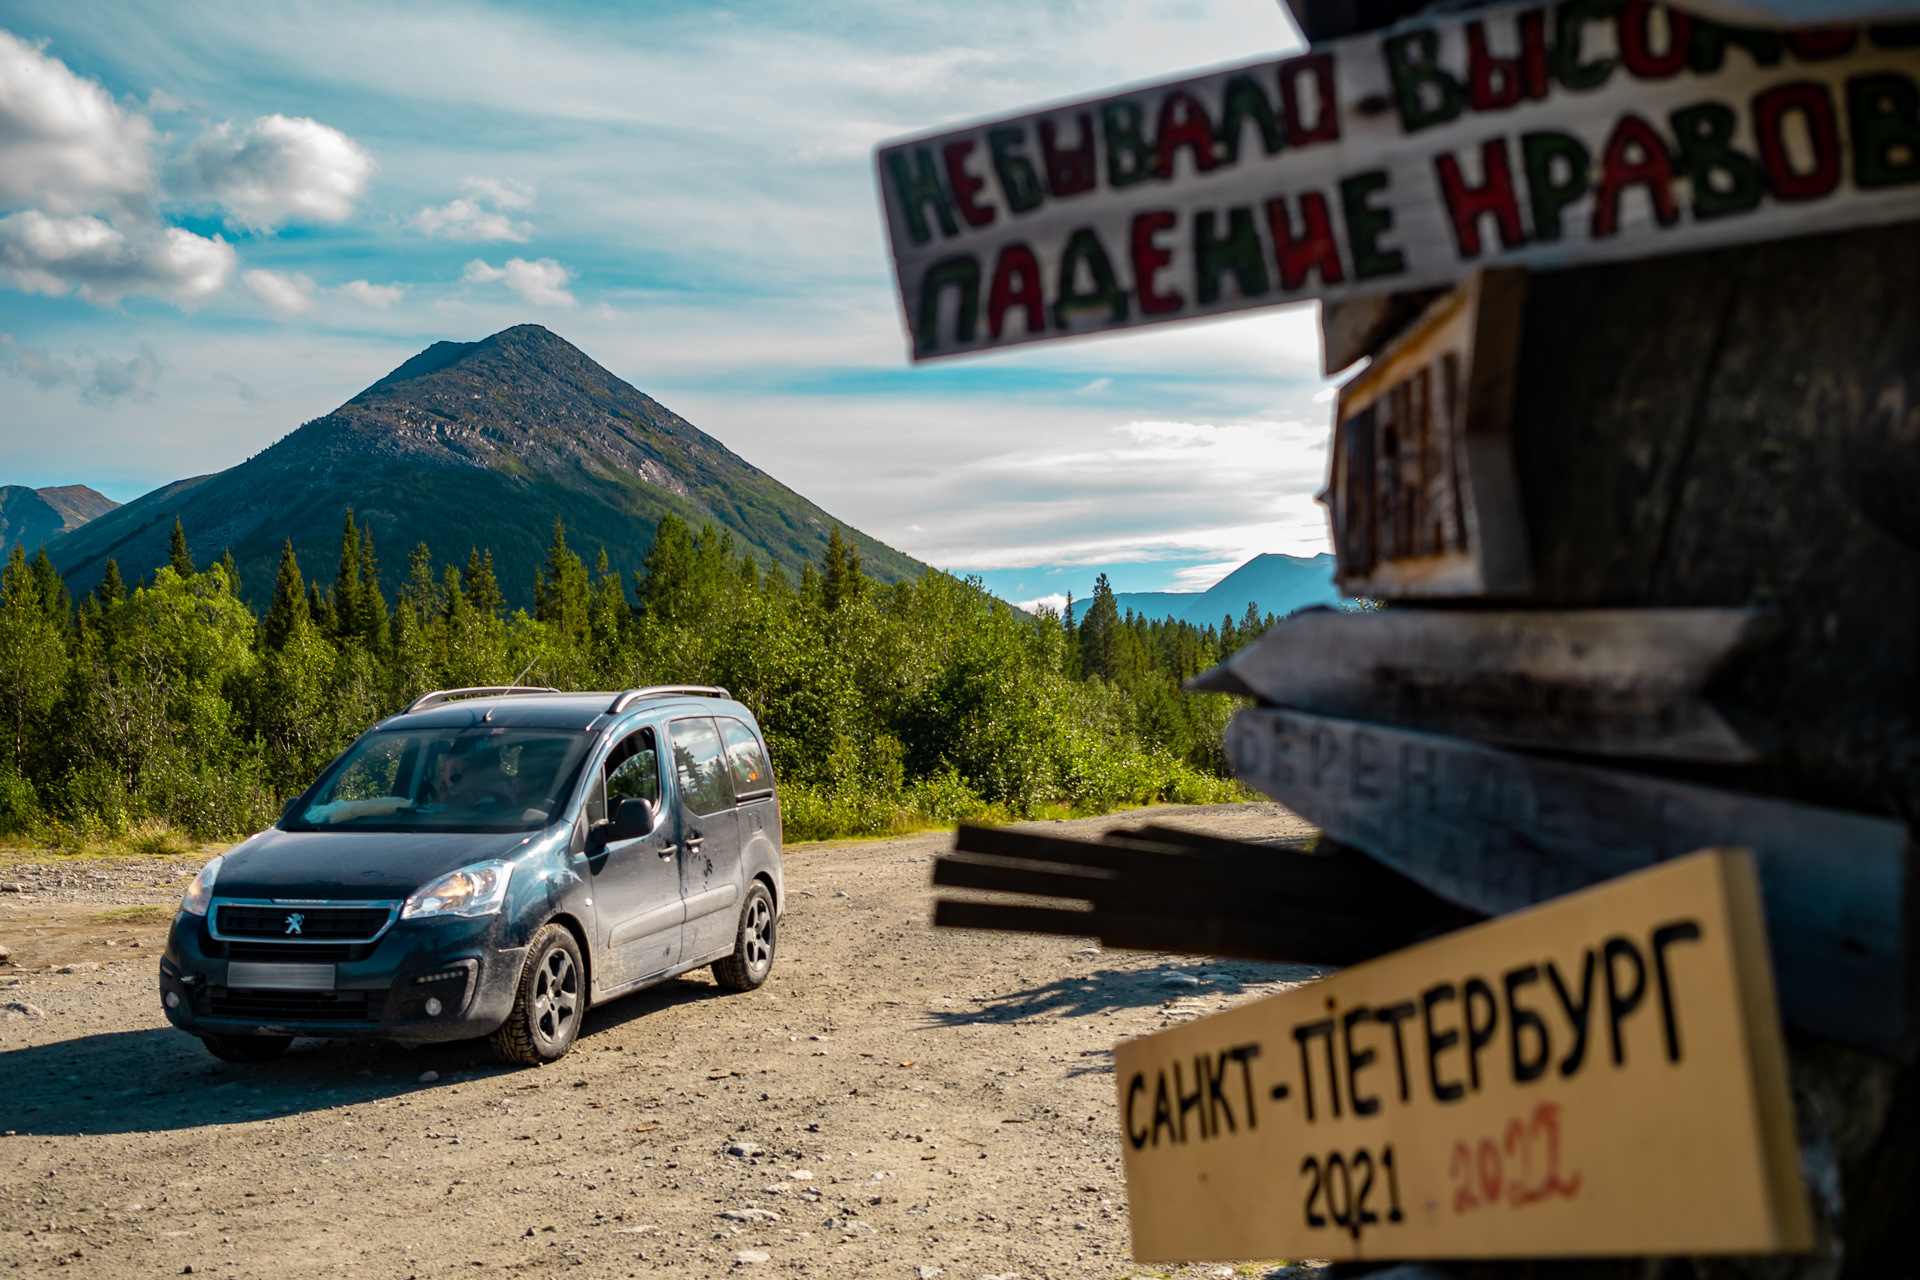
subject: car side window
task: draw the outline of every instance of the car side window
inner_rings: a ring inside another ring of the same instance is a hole
[[[672,721],[670,728],[676,779],[683,803],[692,813],[703,815],[719,812],[734,804],[731,781],[724,759],[721,739],[712,719],[700,717]]]
[[[641,798],[657,805],[659,797],[658,759],[653,730],[642,729],[630,734],[611,750],[591,782],[584,806],[585,816],[589,827],[610,817],[623,799]]]
[[[771,795],[773,790],[772,771],[757,735],[744,722],[723,717],[718,723],[728,759],[735,796],[742,802]]]

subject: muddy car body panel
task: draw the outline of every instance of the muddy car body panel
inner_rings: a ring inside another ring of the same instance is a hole
[[[778,803],[759,727],[745,707],[716,690],[474,697],[410,711],[377,723],[336,760],[276,824],[223,854],[204,903],[177,913],[160,966],[161,1003],[173,1026],[203,1037],[307,1035],[420,1043],[485,1036],[499,1029],[513,1007],[531,939],[550,923],[572,932],[584,960],[591,1003],[651,985],[731,955],[739,902],[753,880],[764,881],[778,913],[785,902]],[[495,896],[470,913],[436,908],[431,889],[471,871]],[[635,836],[614,822],[632,799],[647,803],[647,830]],[[481,798],[463,811],[460,786]]]

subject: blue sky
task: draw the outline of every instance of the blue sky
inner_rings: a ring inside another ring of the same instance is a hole
[[[1008,599],[1086,592],[1101,570],[1122,590],[1201,589],[1254,553],[1324,551],[1326,522],[1311,497],[1324,480],[1328,406],[1311,306],[910,368],[887,262],[870,156],[881,139],[1299,47],[1277,0],[655,5],[364,4],[145,5],[11,0],[0,25],[0,483],[87,483],[123,502],[169,480],[230,466],[339,403],[436,339],[473,340],[515,323],[540,322],[849,523],[939,567],[978,574]]]

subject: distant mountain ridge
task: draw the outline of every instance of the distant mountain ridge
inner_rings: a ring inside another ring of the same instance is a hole
[[[76,484],[35,489],[16,485],[0,486],[0,554],[8,553],[15,544],[35,550],[43,543],[47,543],[120,506],[88,486]]]
[[[75,592],[90,590],[113,558],[129,580],[167,562],[168,533],[177,514],[197,563],[206,564],[230,548],[240,570],[242,593],[262,608],[270,595],[282,542],[291,537],[307,578],[332,578],[345,509],[372,528],[387,593],[396,589],[415,544],[425,542],[438,563],[465,563],[470,547],[490,548],[509,606],[526,605],[556,517],[567,523],[569,544],[591,564],[601,546],[623,577],[640,567],[661,516],[675,513],[697,529],[709,522],[795,579],[803,562],[818,561],[836,522],[864,556],[868,573],[886,582],[920,575],[926,566],[845,525],[539,325],[522,325],[473,343],[437,342],[343,404],[230,470],[174,482],[87,524],[48,547]]]
[[[1204,592],[1144,592],[1115,594],[1116,605],[1123,615],[1129,611],[1152,619],[1171,618],[1201,627],[1218,626],[1229,615],[1237,624],[1251,602],[1260,613],[1284,617],[1298,609],[1320,604],[1337,605],[1342,598],[1333,581],[1334,557],[1330,552],[1304,558],[1271,553],[1255,556]],[[1091,599],[1074,599],[1072,608],[1075,621],[1082,617]]]

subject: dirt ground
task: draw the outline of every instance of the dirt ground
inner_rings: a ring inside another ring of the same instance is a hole
[[[154,975],[166,927],[184,882],[204,858],[38,861],[0,851],[0,943],[12,952],[0,984],[0,1267],[113,1276],[465,1275],[706,1276],[725,1272],[993,1280],[1168,1274],[1130,1261],[1110,1052],[1113,1043],[1312,978],[1304,967],[1104,951],[1089,941],[930,929],[930,863],[951,835],[795,847],[786,856],[790,900],[771,981],[751,995],[723,994],[704,971],[591,1011],[574,1053],[544,1070],[499,1066],[480,1042],[416,1049],[306,1039],[270,1066],[223,1065],[163,1020]],[[1312,829],[1277,804],[1151,810],[1151,819],[1244,839],[1298,839]],[[1044,824],[1050,833],[1086,836],[1150,816]],[[1189,1267],[1184,1275],[1263,1274],[1277,1263]]]

